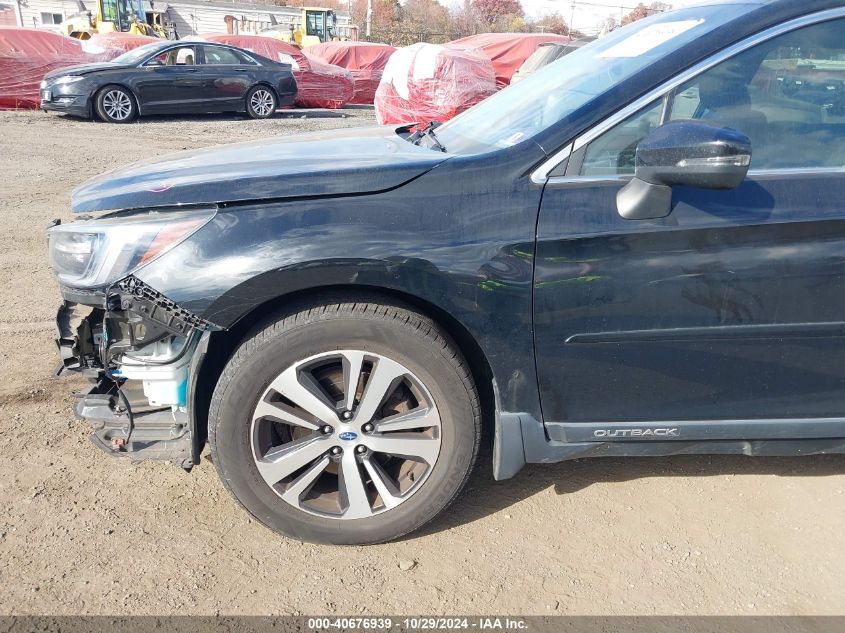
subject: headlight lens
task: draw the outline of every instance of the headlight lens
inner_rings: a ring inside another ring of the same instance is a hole
[[[216,212],[215,208],[191,211],[158,211],[126,217],[116,217],[79,221],[53,227],[49,231],[51,266],[61,284],[78,288],[95,288],[105,286],[121,279],[180,243],[212,219]]]
[[[68,275],[83,276],[86,270],[97,245],[99,235],[96,233],[68,232],[60,234],[51,244],[52,264],[54,269]]]
[[[57,78],[54,83],[58,85],[68,84],[76,82],[84,79],[84,76],[62,76]]]

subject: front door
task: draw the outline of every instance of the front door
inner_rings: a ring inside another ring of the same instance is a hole
[[[841,436],[845,430],[845,60],[844,19],[806,27],[777,37],[722,62],[647,105],[594,139],[587,133],[559,173],[546,184],[540,209],[535,277],[535,343],[543,413],[550,438],[567,441],[669,439],[751,439]],[[753,155],[748,179],[736,190],[716,191],[675,187],[671,215],[659,220],[625,220],[616,211],[616,193],[632,176],[637,142],[661,123],[688,117],[744,131],[752,141]]]
[[[202,79],[195,46],[184,46],[164,51],[144,64],[142,77],[137,82],[137,90],[142,112],[146,114],[163,113],[188,113],[197,111],[198,105],[202,101],[201,90]]]

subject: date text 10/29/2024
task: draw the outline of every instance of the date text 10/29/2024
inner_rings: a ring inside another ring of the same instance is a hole
[[[453,630],[510,631],[524,631],[528,629],[528,623],[524,620],[519,618],[495,617],[404,617],[400,618],[378,617],[326,617],[322,618],[308,618],[306,628],[316,631],[339,630],[373,630],[388,631],[396,629],[404,631]]]

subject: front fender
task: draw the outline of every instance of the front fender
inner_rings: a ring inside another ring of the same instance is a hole
[[[438,168],[398,189],[370,195],[247,204],[223,208],[211,222],[179,246],[135,273],[140,279],[186,309],[227,330],[261,307],[302,291],[331,287],[391,290],[437,308],[461,324],[483,352],[500,389],[500,406],[509,411],[527,411],[540,420],[539,403],[533,356],[531,294],[533,272],[534,229],[541,188],[511,175],[497,177],[491,169],[470,163],[463,174],[455,174],[455,167],[437,176]]]

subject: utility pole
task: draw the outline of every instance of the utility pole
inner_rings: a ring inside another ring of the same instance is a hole
[[[367,0],[367,7],[365,29],[365,35],[368,41],[371,36],[371,27],[373,7],[372,4],[372,0]]]
[[[572,33],[574,29],[574,19],[575,7],[575,3],[574,0],[571,4],[571,16],[569,26],[569,31],[568,35],[571,40],[572,36]]]

